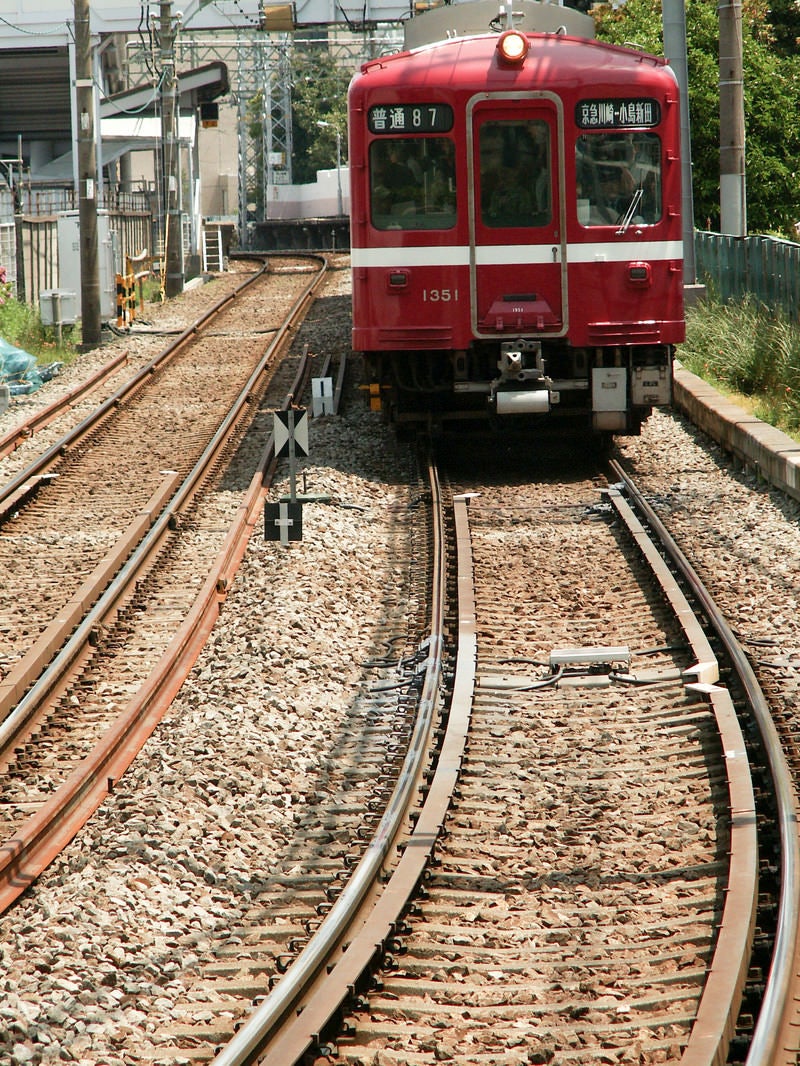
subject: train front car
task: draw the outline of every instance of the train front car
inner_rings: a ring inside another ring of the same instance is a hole
[[[570,420],[571,429],[601,433],[636,433],[654,405],[670,403],[674,345],[684,339],[678,87],[671,69],[659,58],[563,32],[530,32],[506,27],[500,31],[445,39],[365,64],[350,87],[351,242],[353,282],[353,346],[363,354],[373,405],[381,404],[394,422],[421,421],[438,426],[455,419],[490,417],[507,427],[544,419]],[[569,9],[526,2],[520,5],[566,15]],[[452,13],[467,4],[438,9]]]

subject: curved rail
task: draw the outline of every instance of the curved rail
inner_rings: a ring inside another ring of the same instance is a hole
[[[237,1066],[257,1060],[264,1066],[290,1066],[300,1061],[312,1046],[323,1044],[324,1035],[353,997],[369,966],[387,951],[434,848],[457,781],[471,715],[476,655],[476,639],[471,557],[466,497],[453,501],[458,563],[458,650],[453,692],[441,754],[426,799],[387,886],[381,890],[372,883],[389,848],[387,819],[403,812],[394,802],[354,876],[309,944],[273,991],[214,1060],[215,1066]],[[720,932],[691,1035],[682,1060],[685,1066],[715,1066],[725,1060],[735,1026],[746,975],[756,914],[758,881],[755,806],[747,768],[745,745],[729,693],[718,685],[715,658],[702,629],[693,617],[679,586],[619,491],[609,493],[660,582],[695,651],[698,666],[687,672],[687,686],[704,692],[713,707],[725,756],[731,811],[731,864]],[[417,771],[406,762],[404,772],[412,782]],[[365,898],[373,890],[377,900],[370,904]],[[420,750],[415,741],[409,759]]]
[[[412,888],[421,875],[442,823],[426,815],[437,787],[435,778],[421,815],[388,884],[381,889],[376,882],[413,803],[428,749],[428,741],[435,714],[441,680],[446,567],[442,512],[435,469],[429,462],[429,477],[433,499],[434,533],[432,605],[427,664],[414,731],[399,778],[377,830],[350,879],[315,935],[266,999],[213,1061],[216,1066],[237,1066],[251,1061],[268,1040],[272,1040],[262,1063],[284,1066],[296,1062],[321,1034],[352,993],[356,981],[393,934]],[[446,776],[451,792],[457,775],[458,765],[436,772],[440,782]],[[322,972],[323,992],[316,989],[313,1000],[303,1001]],[[364,922],[345,946],[344,939],[354,927],[357,916]],[[380,892],[379,901],[373,905],[369,898],[372,892]],[[332,962],[338,947],[343,949]]]
[[[102,802],[153,731],[188,674],[212,628],[257,517],[257,509],[263,494],[264,469],[275,450],[271,439],[222,550],[188,617],[142,688],[107,734],[38,812],[26,822],[19,834],[0,848],[0,914],[7,908],[71,839]],[[285,343],[324,275],[324,268],[307,286],[249,378],[217,434],[137,548],[45,672],[0,728],[4,741],[36,713],[44,700],[56,690],[72,665],[80,659],[102,619],[111,614],[145,564],[167,536],[171,523],[199,486],[210,462],[224,444],[240,410],[247,404],[257,379],[281,345]],[[304,360],[292,390],[284,402],[290,405],[308,373],[308,360]]]
[[[722,916],[712,958],[690,1036],[681,1059],[682,1066],[713,1066],[726,1060],[740,1007],[751,955],[758,901],[758,855],[755,801],[744,739],[729,690],[716,684],[719,674],[716,658],[700,623],[692,611],[666,562],[617,488],[610,488],[607,495],[645,557],[683,629],[697,664],[683,674],[687,689],[699,692],[707,698],[715,717],[727,780],[730,815],[729,869]]]
[[[800,949],[800,853],[797,804],[791,776],[767,702],[745,653],[696,573],[663,524],[620,465],[612,461],[612,467],[659,538],[702,606],[733,663],[744,688],[761,736],[770,767],[776,797],[781,841],[781,894],[773,959],[747,1060],[747,1066],[771,1066],[778,1061],[779,1048],[797,1045],[788,1041],[786,1034],[790,1029],[794,1006],[791,997],[797,956]]]

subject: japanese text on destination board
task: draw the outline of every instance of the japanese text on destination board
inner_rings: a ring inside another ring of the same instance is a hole
[[[660,106],[657,100],[646,98],[641,99],[622,99],[588,100],[580,101],[576,107],[576,124],[581,129],[603,128],[650,127],[657,125],[661,120]]]

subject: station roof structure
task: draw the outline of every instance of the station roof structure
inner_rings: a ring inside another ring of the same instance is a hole
[[[158,95],[153,86],[143,86],[105,97],[100,103],[100,109],[103,165],[109,164],[128,152],[154,149],[159,145],[161,133],[157,115]],[[229,91],[227,67],[221,62],[214,62],[177,76],[177,94],[180,111],[196,111],[201,104],[211,102]],[[35,179],[64,181],[70,179],[73,173],[73,152],[69,151],[41,167],[32,175]],[[194,139],[194,124],[192,120],[178,119],[178,141],[183,144],[192,144]]]
[[[71,109],[69,59],[67,45],[28,47],[4,48],[0,56],[0,98],[5,104],[0,109],[0,142],[14,140],[20,136],[26,141],[63,139],[71,134]]]
[[[67,47],[43,49],[2,50],[0,61],[0,100],[13,101],[13,106],[0,108],[0,141],[11,140],[21,136],[25,142],[32,140],[62,140],[71,138],[71,104],[69,58]],[[181,110],[196,109],[200,104],[213,101],[229,91],[228,71],[224,62],[214,62],[187,72],[178,73],[178,105]],[[127,113],[154,114],[156,94],[152,85],[107,95],[100,103],[101,118]]]
[[[70,140],[72,117],[70,57],[75,18],[74,0],[0,0],[0,139],[0,145],[7,147],[18,142]],[[208,34],[211,39],[215,31],[236,31],[258,37],[261,31],[276,33],[306,26],[344,25],[352,26],[398,21],[409,16],[412,0],[295,0],[284,4],[260,0],[188,0],[184,6],[177,0],[169,6],[173,17],[180,22],[180,34]],[[90,7],[90,30],[100,56],[106,91],[115,93],[127,88],[125,51],[129,41],[146,43],[151,21],[160,19],[162,4],[159,0],[101,0]]]
[[[172,6],[172,15],[180,13],[183,30],[187,32],[252,29],[282,29],[282,12],[289,8],[292,26],[303,27],[340,24],[358,27],[402,20],[411,16],[414,0],[212,0],[175,0]],[[67,46],[71,40],[75,0],[0,0],[0,50],[17,47]],[[115,34],[135,34],[146,32],[149,19],[161,16],[161,0],[95,0],[90,10],[91,32],[102,37]]]
[[[211,102],[226,94],[230,89],[227,67],[223,62],[216,61],[183,73],[178,72],[176,92],[180,110],[196,110],[201,104]],[[100,103],[100,119],[129,115],[155,115],[158,96],[156,91],[152,85],[146,85],[106,96]]]

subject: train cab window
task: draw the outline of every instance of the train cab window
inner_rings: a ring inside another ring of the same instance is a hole
[[[578,136],[576,147],[577,212],[579,223],[588,227],[613,225],[618,226],[655,224],[662,216],[661,171],[661,141],[657,134],[614,131]]]
[[[548,123],[543,120],[488,120],[480,126],[478,139],[479,163],[480,217],[486,227],[533,227],[547,224],[552,217],[550,135]]]
[[[456,196],[453,140],[445,137],[408,137],[374,140],[370,147],[370,190],[372,223],[378,230],[396,229],[407,230],[452,228],[456,221]]]

